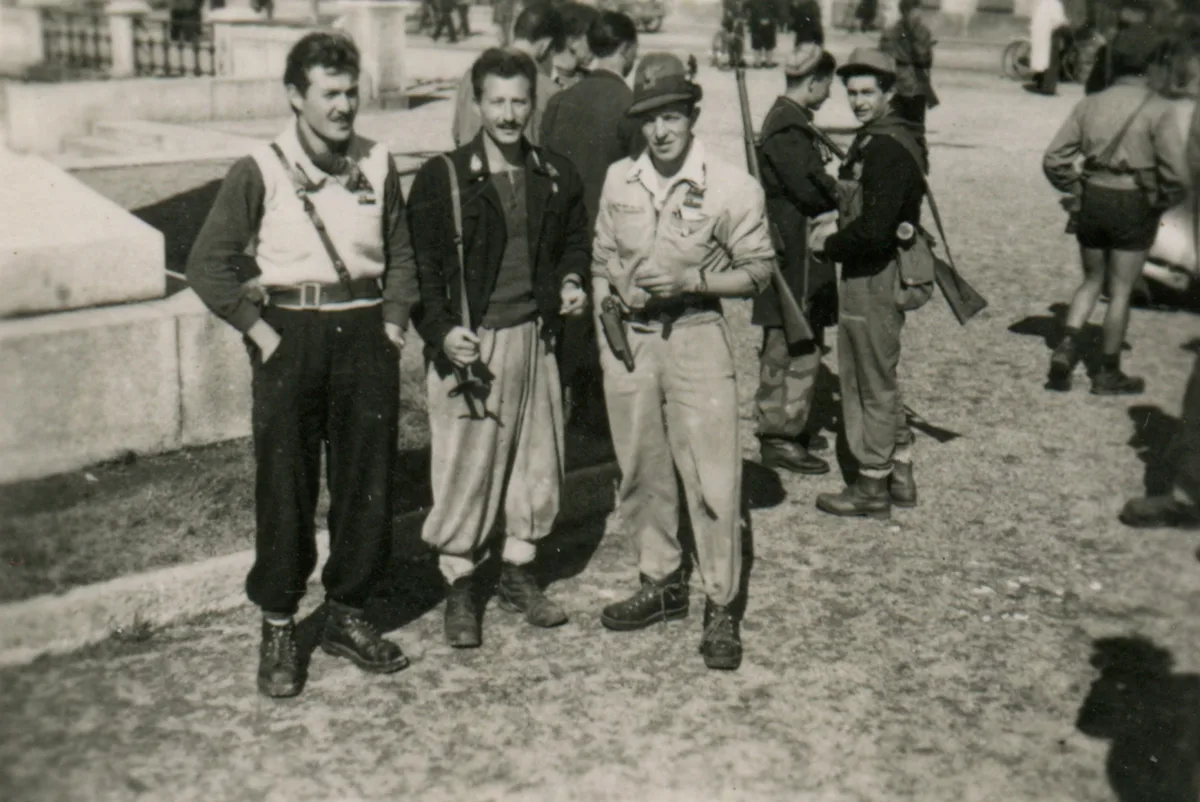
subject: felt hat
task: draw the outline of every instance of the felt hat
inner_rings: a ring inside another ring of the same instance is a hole
[[[676,56],[668,53],[649,53],[638,64],[633,84],[634,94],[633,102],[627,112],[628,116],[634,116],[681,101],[696,102],[702,98],[702,88],[691,81],[690,72],[682,60]]]

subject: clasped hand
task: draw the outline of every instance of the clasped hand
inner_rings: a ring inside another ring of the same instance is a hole
[[[443,351],[453,364],[459,367],[465,367],[479,360],[480,356],[479,345],[480,341],[477,335],[465,327],[456,325],[446,336],[443,343]]]

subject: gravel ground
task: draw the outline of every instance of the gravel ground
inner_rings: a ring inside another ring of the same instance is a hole
[[[734,675],[706,672],[698,655],[700,598],[694,597],[691,619],[624,636],[601,630],[597,609],[632,587],[636,546],[615,519],[559,534],[551,541],[553,593],[573,615],[560,631],[534,632],[506,613],[488,609],[483,649],[465,654],[444,647],[428,562],[391,578],[375,612],[415,660],[408,670],[388,678],[368,677],[318,651],[304,695],[279,704],[255,694],[256,622],[251,609],[112,641],[81,654],[0,671],[0,798],[16,800],[534,799],[543,800],[1109,800],[1153,802],[1197,799],[1200,770],[1200,579],[1189,538],[1167,531],[1132,533],[1114,520],[1120,504],[1157,475],[1192,357],[1182,346],[1198,334],[1191,314],[1137,311],[1130,327],[1128,369],[1148,378],[1147,395],[1134,399],[1092,398],[1082,380],[1069,395],[1042,390],[1054,304],[1068,296],[1077,274],[1058,205],[1039,174],[1039,152],[1075,98],[1028,97],[1017,86],[980,76],[945,76],[938,82],[944,103],[931,117],[935,185],[963,271],[992,303],[970,326],[960,328],[939,299],[908,319],[902,371],[907,402],[927,421],[956,435],[944,442],[919,434],[916,452],[922,504],[887,523],[832,520],[813,509],[814,494],[838,488],[838,477],[782,478],[748,465],[752,535],[744,666]],[[741,154],[731,77],[707,75],[702,133],[712,149],[734,160]],[[744,429],[750,435],[756,337],[744,304],[731,304],[740,349]],[[775,88],[769,75],[752,74],[755,110],[762,115]]]

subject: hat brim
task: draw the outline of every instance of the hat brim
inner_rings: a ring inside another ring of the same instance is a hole
[[[872,65],[853,63],[843,65],[836,70],[837,75],[844,78],[850,76],[863,74],[867,74],[881,76],[896,76],[895,72]]]
[[[626,112],[627,116],[634,117],[678,102],[698,102],[702,96],[702,92],[699,86],[696,86],[693,91],[666,94],[642,100],[631,105]]]

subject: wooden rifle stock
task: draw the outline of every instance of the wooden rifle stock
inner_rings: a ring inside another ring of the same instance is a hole
[[[772,273],[772,283],[779,300],[782,321],[786,339],[790,345],[813,340],[815,335],[801,306],[797,301],[779,267],[778,260],[774,261]],[[758,161],[757,144],[752,121],[744,68],[738,67],[735,72],[739,97],[747,167],[751,175],[761,184],[762,180]],[[782,249],[778,230],[768,221],[771,233],[771,239],[778,253]]]

